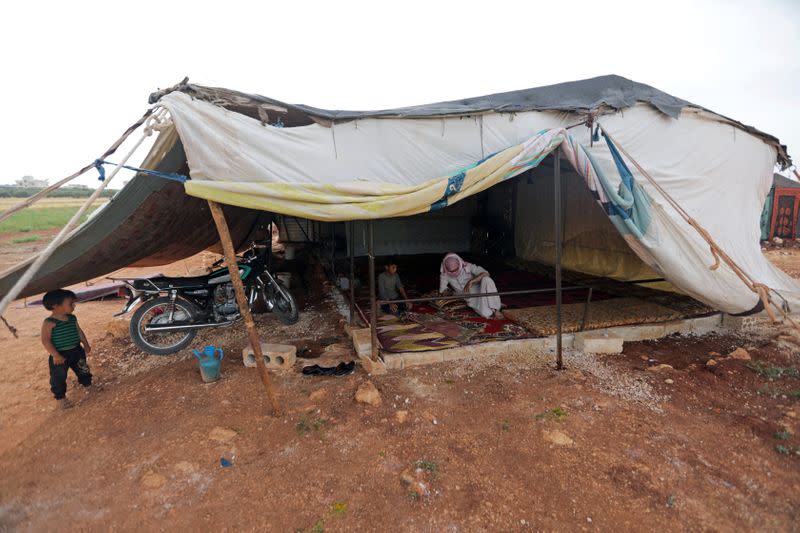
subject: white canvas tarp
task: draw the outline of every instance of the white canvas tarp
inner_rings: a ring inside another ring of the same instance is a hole
[[[564,154],[600,201],[607,199],[595,173],[603,174],[616,188],[621,181],[607,144],[597,141],[590,147],[590,130],[583,126],[565,132],[564,127],[575,122],[579,115],[565,112],[537,111],[428,118],[367,118],[326,126],[318,124],[291,128],[276,127],[177,92],[161,99],[171,113],[186,152],[192,180],[185,185],[189,194],[226,203],[323,220],[351,220],[403,216],[429,211],[480,191],[538,164],[551,150],[563,142]],[[764,259],[759,246],[759,215],[771,182],[776,156],[776,148],[703,110],[686,107],[676,120],[643,103],[601,118],[602,125],[630,153],[675,200],[694,217],[751,277],[779,291],[795,306],[800,302],[800,286]],[[706,243],[635,170],[634,178],[649,199],[647,223],[642,235],[622,235],[633,251],[653,269],[683,291],[712,306],[730,313],[746,312],[757,305],[758,299],[726,265],[710,271],[713,260]],[[542,234],[533,220],[528,227],[517,228],[519,248],[523,257]],[[531,211],[552,200],[545,198],[532,200]]]

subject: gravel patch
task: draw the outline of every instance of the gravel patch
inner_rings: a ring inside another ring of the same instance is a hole
[[[657,412],[662,412],[661,403],[668,401],[669,397],[657,393],[644,377],[638,376],[613,368],[596,355],[570,350],[564,350],[564,361],[567,369],[576,369],[591,376],[590,384],[598,390],[615,397],[640,404]],[[470,378],[491,367],[514,373],[524,370],[543,370],[555,373],[555,355],[551,351],[514,351],[495,357],[474,357],[452,362],[445,371],[446,375],[462,378]]]

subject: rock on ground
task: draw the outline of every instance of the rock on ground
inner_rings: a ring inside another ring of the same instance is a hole
[[[220,442],[226,442],[231,440],[237,435],[236,431],[218,426],[218,427],[213,428],[209,434],[209,439],[214,440]]]
[[[748,351],[741,347],[739,347],[727,355],[732,359],[743,360],[751,360],[751,357]]]
[[[667,364],[660,364],[653,366],[646,369],[648,372],[657,372],[670,371],[675,369],[671,366],[672,365]]]
[[[382,399],[378,390],[371,381],[365,381],[358,388],[355,395],[356,401],[377,407],[381,405]]]
[[[574,441],[567,434],[560,430],[550,430],[548,431],[544,431],[543,436],[545,440],[554,444],[561,446],[570,446],[574,445]]]
[[[162,487],[166,482],[165,476],[150,471],[143,476],[141,480],[142,486],[149,489],[156,489]]]

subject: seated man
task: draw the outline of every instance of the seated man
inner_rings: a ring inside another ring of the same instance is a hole
[[[378,276],[378,286],[379,298],[382,300],[391,300],[400,299],[401,294],[403,299],[409,299],[400,278],[398,272],[397,261],[393,258],[389,258],[384,266],[384,272]],[[404,303],[396,304],[384,304],[380,307],[383,312],[397,315],[404,313],[411,308]]]
[[[449,285],[459,294],[498,293],[495,282],[489,277],[489,272],[479,266],[466,262],[456,254],[450,253],[445,256],[440,268],[440,293],[444,293]],[[471,298],[465,299],[468,306],[472,308],[476,313],[485,318],[503,319],[504,317],[500,310],[502,305],[499,296],[488,296],[490,297]]]

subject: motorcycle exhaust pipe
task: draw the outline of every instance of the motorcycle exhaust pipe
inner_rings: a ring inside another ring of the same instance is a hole
[[[199,329],[210,327],[217,327],[231,325],[237,320],[232,321],[215,323],[202,323],[184,324],[172,325],[168,324],[164,325],[147,326],[143,327],[145,332],[164,332],[184,330]]]

